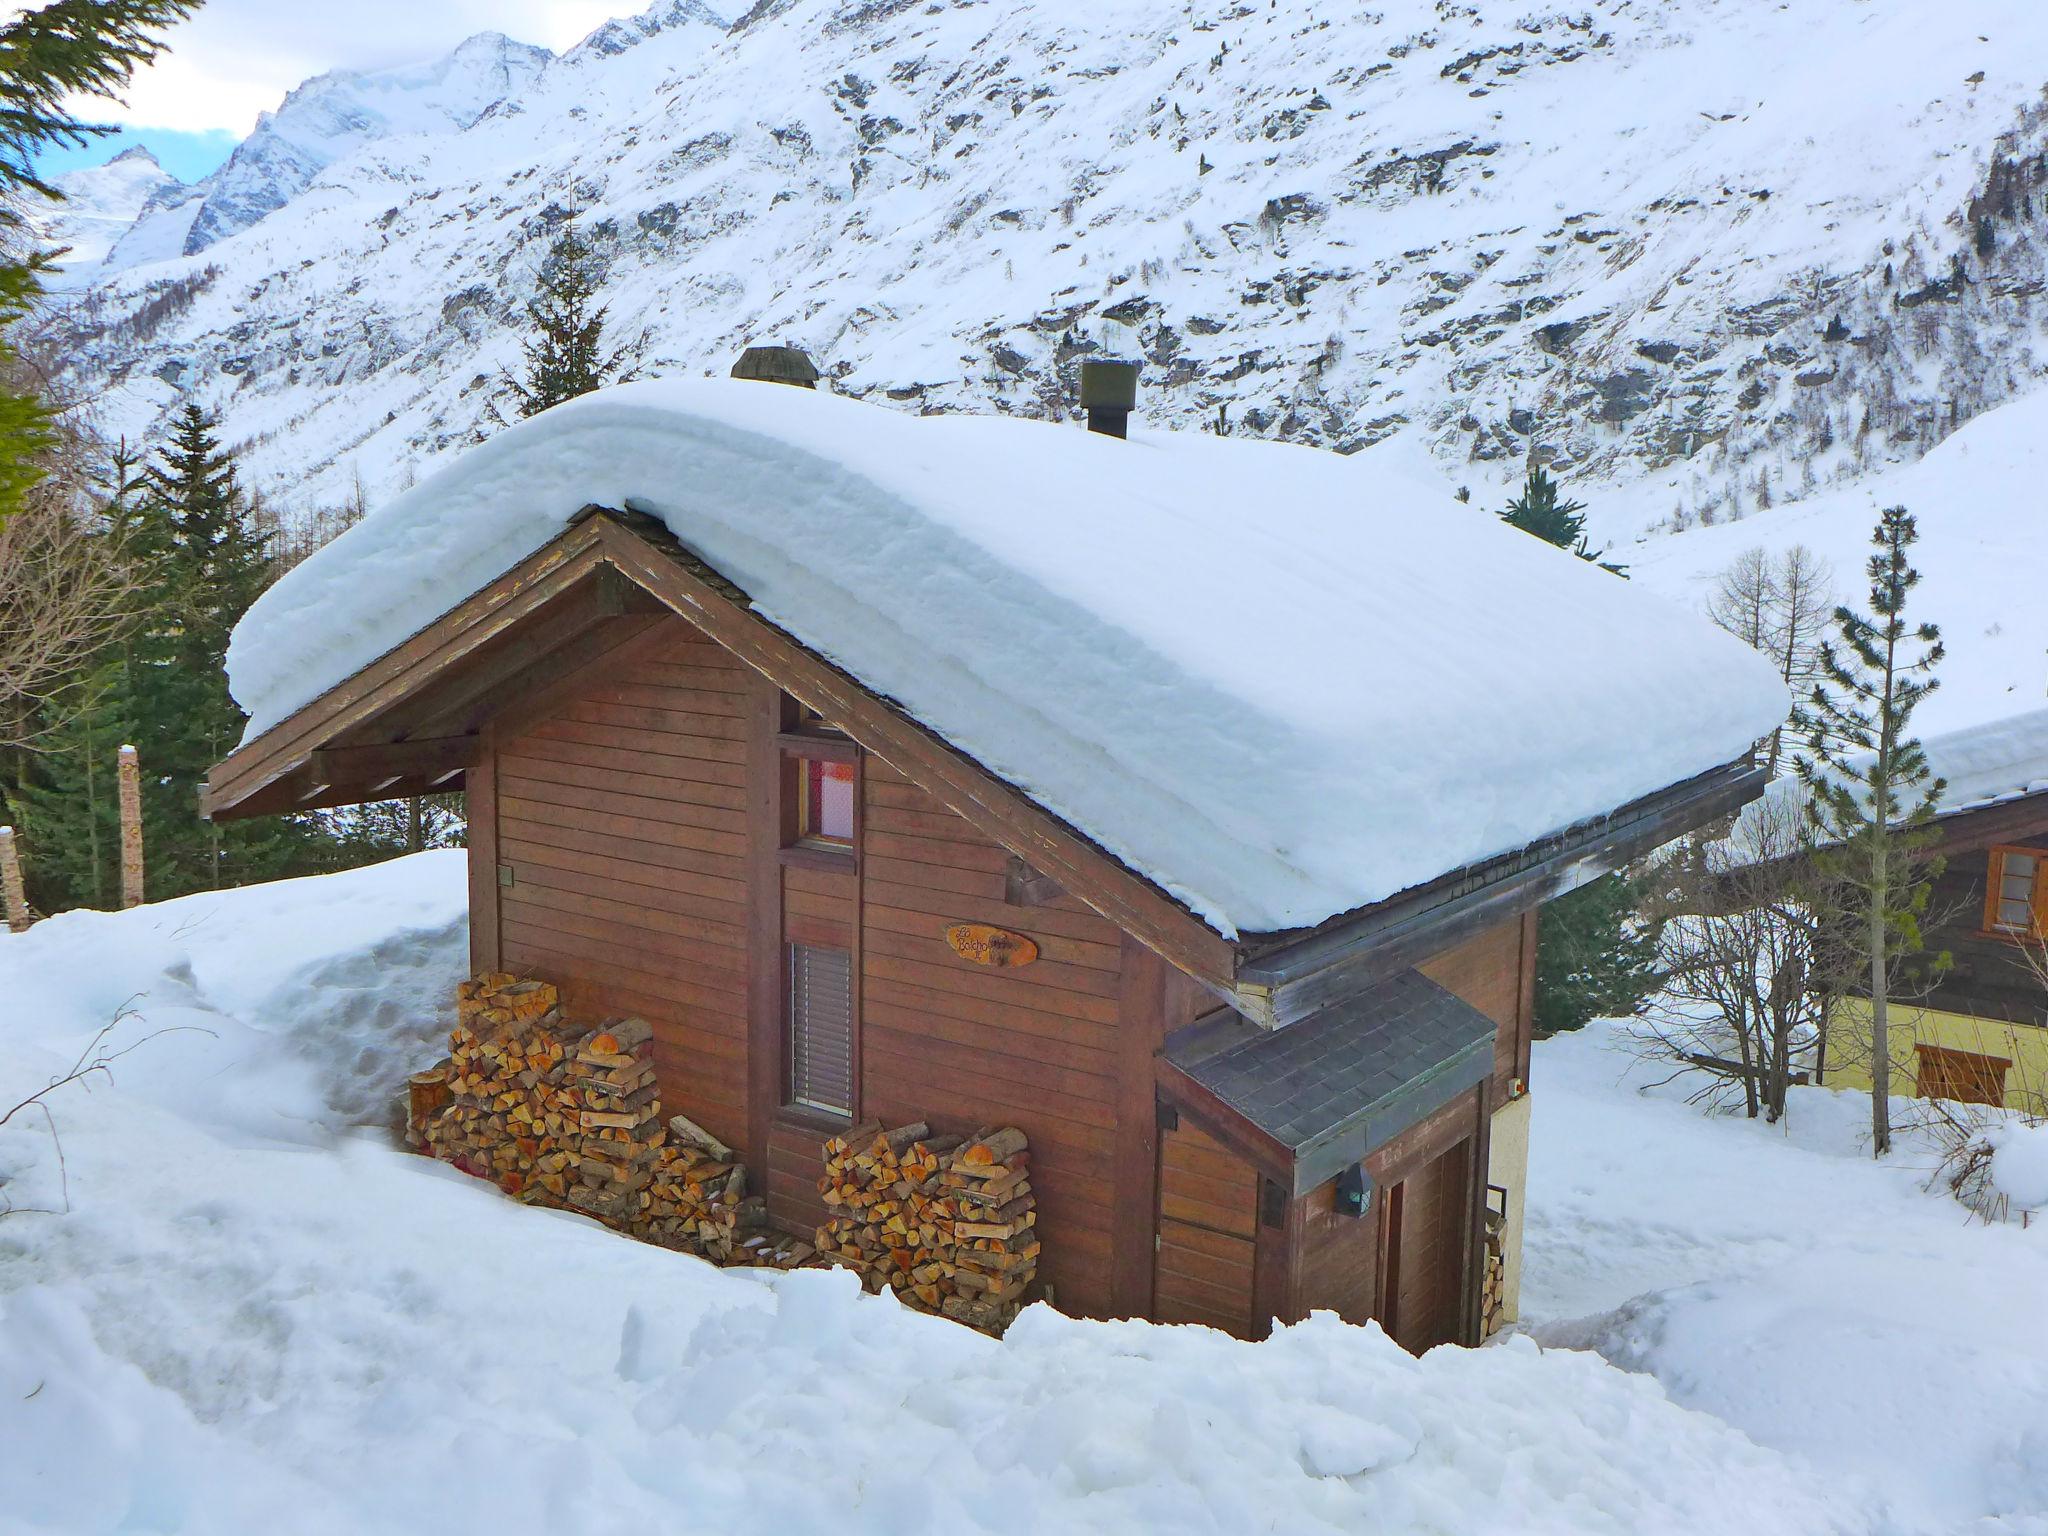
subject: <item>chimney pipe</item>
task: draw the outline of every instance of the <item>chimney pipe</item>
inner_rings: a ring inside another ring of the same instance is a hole
[[[809,389],[815,389],[819,371],[805,352],[799,348],[783,346],[749,346],[729,371],[732,378],[773,382]]]
[[[1138,362],[1090,358],[1082,360],[1080,377],[1080,402],[1087,415],[1088,430],[1121,439],[1126,438],[1129,417],[1135,406],[1139,366]]]

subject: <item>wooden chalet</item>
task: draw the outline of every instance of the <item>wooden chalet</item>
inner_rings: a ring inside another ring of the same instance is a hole
[[[633,1014],[652,1022],[661,1097],[739,1152],[775,1221],[804,1232],[819,1222],[820,1143],[849,1124],[1016,1125],[1030,1137],[1043,1297],[1070,1314],[1204,1323],[1252,1338],[1319,1307],[1382,1323],[1407,1348],[1473,1341],[1511,1311],[1523,1185],[1536,916],[1542,902],[1754,796],[1761,786],[1740,755],[1766,719],[1741,721],[1721,751],[1666,784],[1326,919],[1261,933],[1208,918],[1117,846],[1120,829],[1093,815],[1088,831],[948,738],[894,679],[858,675],[788,612],[769,613],[678,519],[630,511],[615,504],[559,508],[550,535],[374,659],[329,679],[216,767],[205,798],[214,818],[248,817],[457,788],[468,795],[472,965],[548,979],[588,1018]],[[1093,424],[1121,433],[1119,388]],[[565,407],[549,444],[574,444],[576,417]],[[431,480],[405,506],[433,506]]]
[[[1927,952],[1949,954],[1951,966],[1891,1005],[1889,1013],[1894,1092],[2048,1112],[2048,975],[2042,971],[2048,927],[2048,711],[2039,711],[1936,737],[1925,744],[1932,766],[1948,783],[1926,855],[1942,860],[1922,927]],[[1819,1076],[1827,1087],[1870,1087],[1869,1019],[1866,1000],[1853,997],[1833,1010]]]

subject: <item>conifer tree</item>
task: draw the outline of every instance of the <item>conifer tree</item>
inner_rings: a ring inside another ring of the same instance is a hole
[[[1637,923],[1629,882],[1610,874],[1552,902],[1543,911],[1540,922],[1537,967],[1536,1029],[1546,1034],[1578,1028],[1593,1018],[1632,1015],[1655,988],[1659,980],[1656,927]],[[1585,538],[1584,503],[1565,499],[1543,466],[1531,464],[1522,492],[1499,515],[1505,522],[1625,578],[1626,568],[1602,561]]]
[[[1499,514],[1505,522],[1620,576],[1625,574],[1627,567],[1602,560],[1605,551],[1593,551],[1585,534],[1585,503],[1562,499],[1557,484],[1542,466],[1531,464],[1522,492]]]
[[[124,739],[142,749],[144,818],[151,899],[274,877],[305,866],[318,829],[306,818],[272,818],[216,825],[199,816],[198,791],[211,767],[236,746],[246,719],[227,691],[224,661],[230,631],[270,578],[265,540],[251,530],[232,461],[214,437],[215,422],[195,404],[187,405],[147,473],[142,496],[128,515],[127,551],[140,572],[144,593],[141,618],[123,648],[117,694]]]
[[[609,308],[597,302],[599,275],[591,248],[572,230],[565,230],[555,241],[541,264],[538,295],[525,307],[532,334],[522,344],[524,375],[505,375],[504,392],[515,402],[517,416],[525,419],[565,401],[633,377],[639,348],[631,342],[607,349],[604,333]]]
[[[1545,907],[1539,925],[1534,1028],[1541,1036],[1576,1029],[1595,1018],[1625,1018],[1636,1014],[1665,978],[1660,959],[1660,925],[1638,917],[1634,890],[1624,877],[1609,873]]]
[[[137,69],[153,60],[163,47],[155,33],[197,10],[200,0],[55,0],[39,8],[22,10],[0,26],[0,376],[9,381],[0,387],[0,523],[6,522],[45,473],[44,459],[54,446],[50,408],[34,384],[16,381],[20,361],[5,333],[37,303],[48,256],[32,248],[22,208],[26,202],[61,195],[34,171],[36,155],[52,147],[81,145],[112,129],[80,121],[68,107],[77,97],[113,97]]]
[[[1872,537],[1869,616],[1838,606],[1833,619],[1838,638],[1821,644],[1819,681],[1809,698],[1809,754],[1796,759],[1825,873],[1838,882],[1846,914],[1863,940],[1858,963],[1869,991],[1873,1151],[1879,1157],[1890,1151],[1890,1054],[1888,1006],[1897,967],[1925,948],[1920,925],[1940,864],[1917,856],[1931,841],[1930,825],[1944,788],[1911,730],[1912,714],[1939,685],[1933,673],[1945,654],[1937,625],[1909,623],[1904,614],[1910,593],[1921,578],[1908,559],[1918,528],[1905,506],[1883,510]]]

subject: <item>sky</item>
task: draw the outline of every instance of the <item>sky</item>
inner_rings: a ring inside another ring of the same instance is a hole
[[[146,143],[166,167],[187,180],[212,170],[253,126],[258,112],[274,108],[288,91],[309,76],[335,69],[375,69],[437,57],[478,31],[492,30],[560,52],[613,15],[638,13],[649,0],[241,0],[208,0],[199,14],[165,34],[171,52],[136,77],[122,105],[94,101],[81,106],[81,116],[121,126],[122,135],[75,150],[49,154],[38,162],[45,174],[100,162],[133,143]],[[0,4],[0,13],[18,13],[22,6]]]

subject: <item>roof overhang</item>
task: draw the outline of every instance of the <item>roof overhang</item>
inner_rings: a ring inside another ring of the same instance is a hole
[[[536,718],[561,690],[653,632],[665,615],[682,619],[895,767],[1023,860],[1223,997],[1229,995],[1237,949],[1144,877],[752,609],[747,594],[688,549],[652,517],[588,507],[555,540],[421,631],[246,744],[214,768],[201,800],[204,812],[217,819],[274,814],[459,787],[487,722]]]
[[[1571,891],[1706,822],[1733,813],[1762,793],[1766,778],[1763,769],[1735,761],[1580,824],[1509,855],[1450,874],[1298,937],[1280,939],[1245,956],[1238,968],[1232,1005],[1246,1018],[1268,1030],[1286,1026],[1532,908]]]
[[[1298,1196],[1366,1158],[1411,1127],[1487,1079],[1492,1069],[1496,1024],[1489,1016],[1411,968],[1397,973],[1280,1032],[1261,1029],[1226,1009],[1168,1035],[1160,1077],[1161,1090],[1170,1101],[1188,1108]]]

